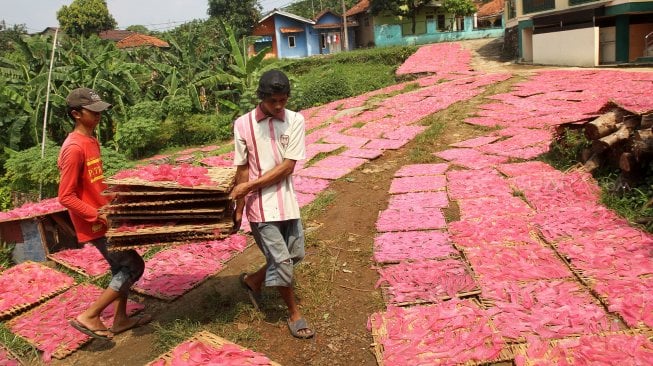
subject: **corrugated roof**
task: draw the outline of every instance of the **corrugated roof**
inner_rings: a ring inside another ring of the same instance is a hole
[[[347,16],[351,16],[364,12],[368,10],[370,6],[370,4],[369,0],[361,0],[353,7],[347,11],[345,15]]]
[[[127,48],[131,48],[148,46],[152,46],[162,48],[168,48],[170,44],[158,38],[152,36],[141,34],[136,33],[125,38],[117,42],[116,47],[122,49]]]
[[[275,9],[269,13],[262,18],[258,23],[262,23],[263,22],[274,15],[280,15],[306,23],[311,24],[315,24],[315,21],[290,13],[281,10]]]
[[[477,15],[479,18],[482,17],[494,16],[503,13],[504,9],[505,0],[494,0],[487,3],[480,7],[477,12]]]

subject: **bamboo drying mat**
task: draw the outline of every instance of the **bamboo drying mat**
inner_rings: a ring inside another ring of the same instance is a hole
[[[373,345],[375,357],[379,366],[393,366],[391,365],[384,365],[383,356],[384,348],[381,342],[383,339],[388,337],[388,335],[385,318],[384,320],[378,329],[372,329]],[[463,366],[476,366],[502,362],[511,362],[514,358],[514,351],[512,346],[508,345],[502,349],[496,359],[481,361],[469,361],[461,365]],[[477,300],[472,298],[471,301],[481,306]],[[489,327],[495,329],[490,320]],[[425,305],[428,306],[437,306],[435,305]]]
[[[206,175],[216,184],[214,185],[200,185],[191,187],[180,185],[179,183],[171,181],[148,181],[141,178],[126,178],[122,179],[110,178],[105,179],[105,183],[109,185],[143,186],[148,187],[155,187],[173,189],[193,189],[229,192],[234,184],[235,174],[235,168],[229,167],[214,168],[207,168],[208,171]]]
[[[131,202],[111,203],[109,207],[112,209],[116,209],[134,207],[164,206],[184,205],[188,204],[197,203],[208,203],[223,202],[228,201],[228,197],[224,196],[219,196],[214,195],[206,197],[197,197],[182,199],[159,200],[145,201],[142,200]]]
[[[0,319],[10,318],[17,314],[34,307],[62,293],[70,288],[74,285],[74,282],[71,284],[63,287],[50,292],[50,293],[41,295],[37,300],[30,303],[15,305],[11,308],[4,311],[0,313]],[[40,267],[52,269],[39,263],[30,261],[24,262],[24,264],[34,265]]]
[[[166,189],[162,188],[157,189],[156,187],[120,186],[111,187],[101,193],[104,195],[130,198],[136,196],[144,198],[164,196],[191,196],[206,195],[210,194],[215,195],[215,191],[197,189],[197,190]],[[130,188],[129,190],[118,190],[121,189],[125,189]]]
[[[644,335],[649,341],[653,342],[653,330],[648,330],[630,329],[626,330],[613,332],[607,332],[583,335],[584,336],[596,336],[603,337],[622,334],[623,335]],[[528,345],[526,342],[513,345],[513,351],[515,356],[520,355],[524,357],[525,362],[524,366],[532,366],[535,364],[529,359],[527,351]],[[548,361],[554,362],[553,356],[549,353],[558,343],[579,338],[581,336],[571,336],[565,338],[550,340],[548,342],[549,349],[547,349],[545,356]],[[573,360],[567,360],[567,362],[571,362]]]
[[[140,236],[183,233],[194,232],[203,232],[219,230],[222,231],[231,229],[232,223],[217,223],[219,224],[207,225],[185,225],[171,226],[155,227],[139,228],[133,231],[124,231],[120,232],[113,228],[108,230],[106,236],[110,238],[118,238]]]
[[[400,302],[391,302],[392,297],[389,286],[382,286],[381,291],[382,297],[385,303],[394,306],[404,307],[416,305],[435,304],[443,301],[447,301],[455,298],[462,299],[473,298],[481,293],[481,289],[477,287],[469,291],[456,293],[453,297],[448,295],[442,295],[437,297],[437,300],[416,300]]]
[[[97,279],[105,275],[110,271],[107,267],[107,272],[98,275],[92,276],[87,273],[82,269],[69,264],[51,255],[48,255],[47,258],[71,271],[72,271],[85,277],[87,277],[93,279]]]
[[[127,238],[120,240],[112,240],[108,251],[115,251],[133,249],[149,249],[155,247],[160,247],[173,245],[186,244],[199,241],[217,240],[223,238],[224,235],[217,236],[213,233],[180,233],[171,236],[167,234],[162,236],[158,235],[149,236],[145,238]]]
[[[143,215],[139,214],[135,215],[129,214],[112,214],[109,218],[109,222],[124,221],[139,221],[144,220],[155,221],[159,221],[163,220],[168,221],[195,220],[195,224],[203,220],[212,220],[213,223],[223,218],[225,213],[218,212],[220,213],[208,214],[197,214],[193,213],[189,214],[179,214],[169,215],[165,214],[149,215]],[[116,227],[113,223],[111,226]]]
[[[151,215],[155,218],[158,215],[162,215],[205,214],[210,214],[212,213],[221,214],[225,212],[225,207],[205,208],[172,208],[159,210],[137,209],[115,209],[110,206],[105,209],[101,212],[108,213],[109,219],[113,219],[112,215],[123,215],[127,214],[138,215]]]
[[[244,350],[248,349],[218,336],[212,333],[205,331],[200,331],[190,338],[182,343],[191,342],[199,342],[204,344],[215,348],[219,348],[223,346],[228,344],[235,345],[239,347]],[[172,365],[174,349],[170,351],[163,354],[153,361],[147,364],[146,366],[150,366],[159,365],[158,362],[162,360],[164,361],[164,366],[170,366]],[[282,366],[278,362],[270,361],[269,366]]]

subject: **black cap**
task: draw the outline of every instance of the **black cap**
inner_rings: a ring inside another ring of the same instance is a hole
[[[66,100],[68,107],[73,108],[80,108],[80,107],[96,112],[101,112],[111,107],[111,104],[105,102],[101,100],[100,96],[93,90],[88,88],[78,88],[71,91],[67,97]]]
[[[259,94],[290,94],[290,83],[288,77],[282,72],[278,70],[269,70],[262,75],[259,81],[259,86],[257,92]]]

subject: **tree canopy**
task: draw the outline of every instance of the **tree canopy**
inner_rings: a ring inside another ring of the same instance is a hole
[[[321,11],[329,9],[335,13],[342,15],[342,0],[303,0],[294,2],[283,9],[288,12],[310,19],[314,19]],[[349,9],[359,2],[357,0],[344,0],[346,9]]]
[[[92,34],[96,34],[102,31],[114,29],[118,23],[109,12],[106,1],[102,0],[74,0],[69,6],[63,5],[57,13],[57,19],[62,30],[69,35],[74,35],[89,36]]]
[[[450,13],[457,17],[465,16],[469,16],[475,13],[477,9],[474,3],[470,0],[443,0],[443,7],[447,13]]]
[[[253,28],[260,18],[262,9],[257,0],[244,0],[240,1],[226,0],[208,0],[208,16],[220,19],[226,23],[231,25],[237,38],[250,34]]]
[[[412,20],[412,32],[415,33],[416,29],[416,17],[418,12],[421,7],[432,1],[429,0],[372,0],[370,3],[370,12],[375,15],[385,11],[387,11],[396,16],[407,17]]]

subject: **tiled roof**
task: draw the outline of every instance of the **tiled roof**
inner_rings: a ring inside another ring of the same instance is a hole
[[[105,30],[107,31],[103,31],[98,34],[100,38],[104,40],[108,40],[116,42],[121,40],[135,33],[135,32],[130,31],[126,30]]]
[[[364,12],[368,10],[370,6],[370,4],[369,0],[361,0],[353,7],[347,11],[345,15],[347,16],[351,16]]]
[[[136,33],[129,36],[117,42],[116,46],[121,49],[127,48],[131,48],[147,46],[151,46],[163,48],[168,48],[169,44],[162,40],[152,36],[141,34]]]
[[[480,7],[477,13],[478,18],[483,17],[494,16],[503,13],[504,9],[504,5],[505,1],[503,0],[494,0],[487,3]]]

